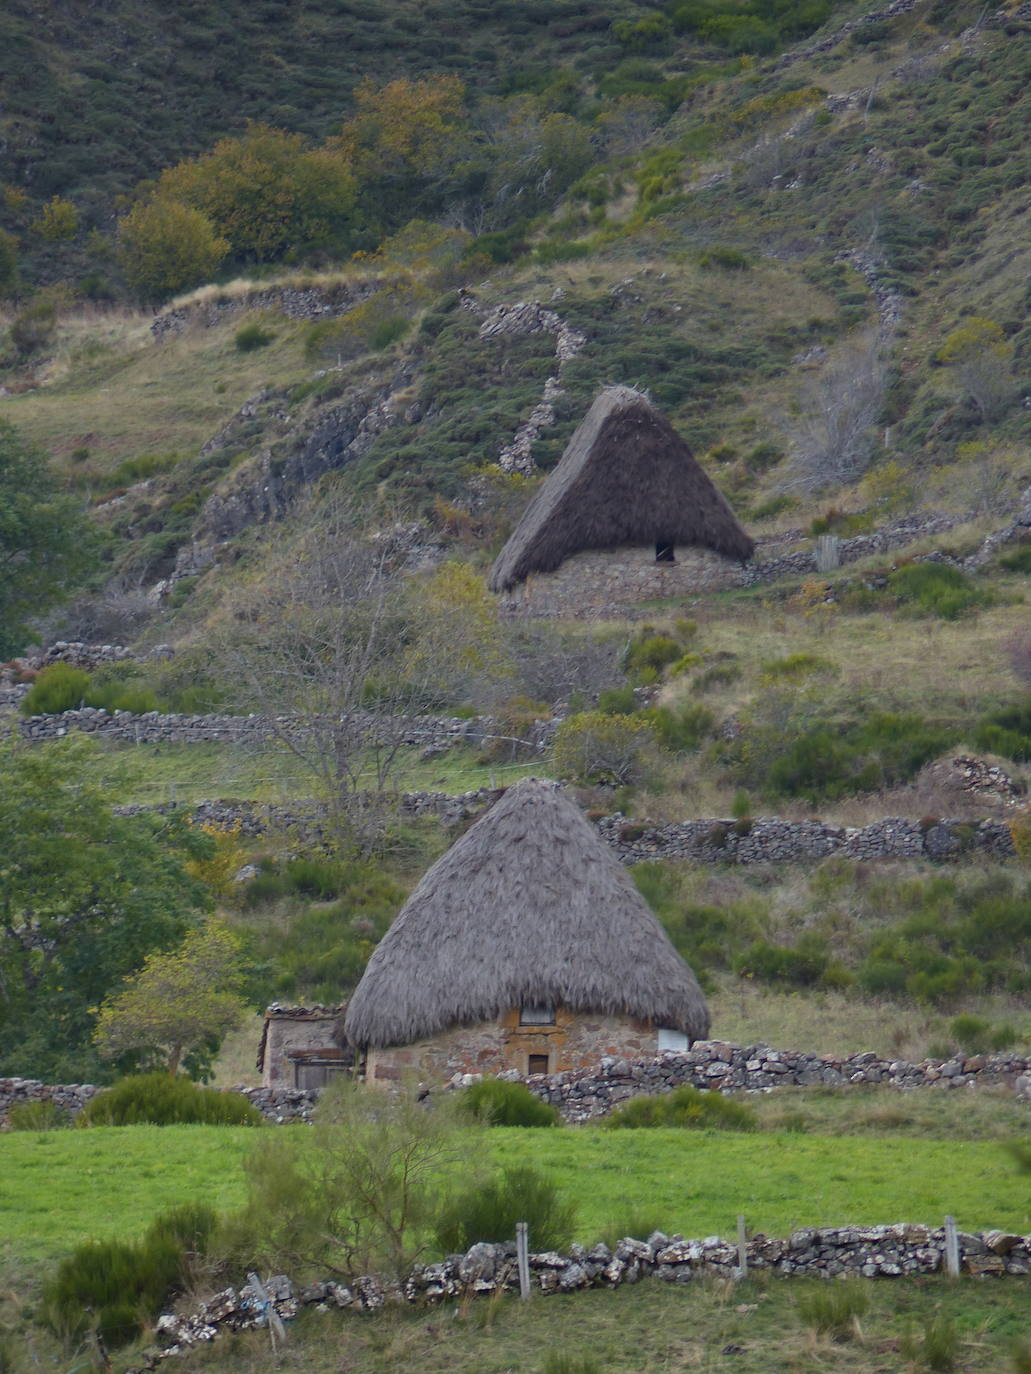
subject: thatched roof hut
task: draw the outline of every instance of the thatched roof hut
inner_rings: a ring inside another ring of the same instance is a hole
[[[427,872],[373,954],[348,1008],[344,1030],[351,1045],[376,1048],[412,1044],[453,1026],[484,1022],[526,1003],[561,1005],[571,1010],[633,1017],[698,1038],[708,1035],[709,1013],[699,985],[632,881],[574,802],[554,783],[527,778],[515,785]]]
[[[494,564],[489,583],[493,591],[506,592],[534,572],[550,572],[576,551],[654,544],[672,549],[675,544],[701,546],[742,562],[751,557],[755,544],[739,523],[725,498],[693,457],[687,445],[645,395],[626,387],[611,387],[598,395],[557,465],[537,491]]]

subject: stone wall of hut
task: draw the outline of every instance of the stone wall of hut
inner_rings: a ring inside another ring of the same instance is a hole
[[[495,1074],[512,1070],[524,1077],[537,1070],[548,1074],[572,1072],[596,1065],[603,1056],[634,1058],[653,1056],[657,1053],[658,1035],[652,1024],[627,1017],[574,1013],[559,1007],[553,1026],[521,1026],[517,1009],[495,1020],[452,1029],[410,1045],[369,1050],[366,1065],[366,1081],[386,1085],[411,1073],[429,1081],[445,1082],[457,1074]],[[539,1066],[537,1055],[547,1057],[547,1067]]]
[[[297,1065],[289,1056],[317,1051],[329,1053],[336,1049],[332,1033],[340,1009],[311,1009],[296,1008],[266,1015],[265,1035],[262,1053],[262,1086],[268,1088],[285,1088],[306,1087],[307,1083],[298,1080]]]
[[[675,548],[675,563],[656,563],[654,546],[603,551],[589,550],[570,556],[554,572],[532,574],[526,581],[501,598],[503,608],[510,614],[531,617],[567,617],[594,620],[610,617],[614,606],[633,605],[647,600],[683,597],[745,585],[752,579],[740,563],[704,549],[684,546]]]

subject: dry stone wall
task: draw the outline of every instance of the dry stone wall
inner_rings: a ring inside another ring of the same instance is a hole
[[[185,1355],[225,1333],[267,1326],[270,1306],[281,1321],[293,1320],[304,1306],[369,1312],[401,1304],[427,1304],[520,1289],[515,1243],[480,1243],[439,1263],[416,1266],[403,1283],[389,1284],[369,1275],[346,1284],[334,1278],[296,1287],[286,1275],[276,1275],[257,1288],[251,1280],[240,1289],[229,1287],[187,1315],[166,1314],[157,1319],[156,1334],[162,1345],[146,1353],[144,1370],[167,1358]],[[888,1225],[799,1229],[786,1238],[753,1237],[745,1242],[745,1268],[783,1276],[818,1278],[850,1277],[887,1278],[933,1274],[946,1269],[945,1229],[900,1222]],[[707,1277],[740,1278],[738,1247],[715,1236],[697,1240],[655,1231],[646,1239],[624,1238],[615,1245],[571,1246],[568,1253],[540,1252],[529,1254],[530,1289],[544,1295],[633,1284],[647,1277],[681,1285]],[[960,1272],[974,1276],[1024,1276],[1031,1272],[1031,1237],[996,1230],[957,1235]]]
[[[1024,1097],[1031,1096],[1031,1057],[1008,1053],[916,1062],[883,1058],[870,1051],[846,1057],[773,1049],[765,1045],[744,1046],[715,1040],[695,1042],[689,1050],[636,1059],[605,1056],[592,1068],[524,1078],[512,1070],[497,1076],[526,1083],[531,1091],[556,1107],[566,1122],[577,1123],[598,1119],[632,1096],[661,1094],[685,1084],[725,1092],[764,1092],[784,1087],[832,1086],[844,1089],[880,1085],[907,1091],[918,1088],[946,1090],[1004,1087]],[[23,1078],[0,1078],[0,1126],[4,1125],[11,1107],[34,1102],[52,1102],[74,1118],[100,1089],[93,1085],[49,1085]],[[249,1087],[237,1087],[271,1122],[310,1121],[319,1094],[317,1089]],[[456,1073],[448,1086],[455,1089],[478,1079],[482,1074]]]
[[[1023,1095],[1031,1091],[1031,1058],[1008,1053],[916,1062],[881,1058],[871,1051],[846,1057],[811,1054],[803,1051],[776,1050],[764,1045],[741,1046],[721,1041],[698,1041],[687,1051],[634,1060],[605,1057],[596,1069],[527,1078],[529,1090],[556,1107],[566,1122],[576,1123],[597,1119],[631,1097],[664,1093],[683,1085],[729,1092],[758,1092],[791,1086],[804,1087],[828,1086],[844,1088],[880,1085],[901,1089],[934,1088],[954,1090],[981,1086],[1006,1087]]]

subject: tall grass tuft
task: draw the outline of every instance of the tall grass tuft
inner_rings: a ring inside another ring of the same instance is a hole
[[[938,1314],[927,1320],[920,1329],[909,1329],[900,1340],[900,1352],[919,1367],[932,1371],[936,1374],[947,1374],[956,1368],[959,1354],[960,1340],[959,1333],[955,1325],[948,1317]]]
[[[860,1335],[858,1320],[869,1308],[869,1294],[861,1281],[829,1282],[820,1280],[805,1289],[798,1297],[797,1310],[800,1318],[805,1326],[838,1342],[848,1342]]]

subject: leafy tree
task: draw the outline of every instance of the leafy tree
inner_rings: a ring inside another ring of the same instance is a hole
[[[0,744],[0,1071],[67,1081],[93,1074],[98,1066],[90,1045],[96,1006],[140,966],[151,952],[177,944],[209,904],[204,886],[186,874],[182,859],[206,853],[211,841],[174,818],[117,815],[112,808],[122,789],[113,767],[104,778],[98,771],[96,745],[85,737],[74,735],[49,743],[32,745],[14,736]]]
[[[239,1023],[247,1008],[237,994],[243,979],[241,941],[223,925],[215,924],[190,932],[176,950],[148,955],[142,967],[119,992],[106,1000],[99,1010],[93,1039],[104,1059],[116,1059],[130,1051],[138,1052],[145,1063],[161,1057],[170,1076],[175,1076],[185,1053],[208,1060],[227,1031]]]
[[[950,333],[937,355],[937,360],[950,368],[960,385],[973,401],[983,419],[990,419],[999,411],[1011,388],[1010,371],[1015,348],[997,322],[985,317],[972,316]]]
[[[202,213],[231,246],[233,257],[261,262],[274,261],[290,251],[300,253],[319,245],[349,246],[356,195],[355,179],[347,160],[337,148],[306,149],[303,137],[261,124],[251,124],[243,136],[220,139],[208,153],[180,163],[160,175],[158,195]]]
[[[14,427],[0,419],[0,659],[19,652],[30,637],[28,619],[57,603],[88,575],[97,562],[98,538],[74,497],[59,493],[49,472],[44,454],[21,437]]]
[[[71,201],[56,195],[44,206],[39,218],[32,224],[32,230],[41,238],[50,242],[69,240],[73,238],[78,230],[79,218],[77,209]]]
[[[371,80],[362,81],[355,93],[356,112],[328,147],[338,149],[354,168],[365,192],[379,199],[382,209],[396,222],[399,216],[390,214],[391,204],[404,207],[403,219],[411,217],[409,205],[396,199],[403,192],[410,195],[417,187],[451,172],[456,145],[465,136],[464,87],[458,76],[435,76],[423,80],[397,79],[378,89]]]
[[[139,203],[121,220],[118,230],[120,256],[126,276],[141,298],[149,302],[159,301],[178,291],[197,285],[210,277],[229,250],[229,242],[217,234],[209,218],[196,208],[160,196],[149,201]]]

